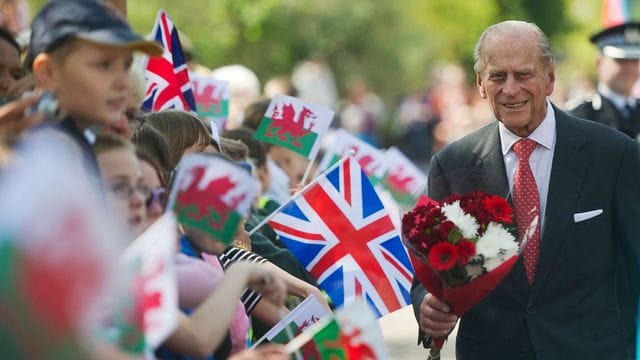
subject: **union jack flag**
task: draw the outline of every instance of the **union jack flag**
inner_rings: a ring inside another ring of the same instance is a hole
[[[146,93],[142,109],[148,111],[158,111],[172,108],[190,111],[195,111],[195,101],[191,84],[189,80],[188,70],[185,61],[177,30],[165,10],[159,10],[153,30],[153,39],[164,47],[164,54],[160,57],[150,57],[147,62],[146,69]]]
[[[337,306],[347,305],[359,298],[366,299],[379,317],[408,305],[410,301],[409,291],[413,275],[413,270],[396,228],[369,180],[355,159],[349,157],[338,164],[305,189],[299,197],[295,198],[270,220],[270,224],[290,250],[315,278]]]

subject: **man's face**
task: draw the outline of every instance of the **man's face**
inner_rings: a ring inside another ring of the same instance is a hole
[[[53,61],[52,88],[60,105],[61,109],[84,128],[93,125],[110,125],[118,122],[123,113],[128,96],[129,86],[129,75],[128,70],[132,62],[132,54],[130,50],[110,46],[98,45],[83,41],[77,41],[70,53],[60,61]]]
[[[12,85],[23,76],[24,73],[22,69],[19,53],[17,49],[13,45],[2,39],[0,39],[0,96],[5,96]]]
[[[505,127],[518,136],[527,137],[542,121],[546,115],[546,99],[553,91],[555,75],[553,66],[545,66],[541,63],[539,51],[534,36],[517,36],[489,39],[484,51],[486,60],[484,69],[477,76],[477,83],[481,96],[489,99],[492,110],[497,119],[503,123]]]
[[[634,85],[640,74],[639,63],[639,59],[616,59],[605,56],[601,56],[598,60],[597,65],[599,81],[615,92],[624,96],[629,96]]]

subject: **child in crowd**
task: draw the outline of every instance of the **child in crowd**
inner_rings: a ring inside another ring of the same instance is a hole
[[[251,286],[267,296],[267,300],[280,305],[284,298],[285,285],[279,277],[270,270],[257,264],[239,261],[229,266],[224,274],[219,264],[217,269],[201,261],[197,261],[182,254],[178,254],[175,260],[181,306],[193,309],[188,316],[180,314],[178,327],[165,343],[163,354],[171,353],[176,355],[205,357],[212,353],[224,340],[228,323],[240,341],[234,352],[244,349],[247,334],[248,324],[242,303],[237,301],[246,285]],[[115,135],[105,134],[98,136],[94,146],[104,186],[107,190],[107,203],[126,224],[133,238],[141,234],[146,226],[146,211],[145,204],[152,196],[150,188],[144,184],[140,161],[136,158],[133,145],[125,139]]]
[[[132,50],[138,50],[151,55],[162,55],[162,48],[157,44],[146,40],[132,31],[128,24],[119,16],[95,0],[52,0],[45,5],[35,17],[32,24],[27,64],[32,70],[39,88],[51,93],[59,105],[59,123],[53,125],[54,130],[66,135],[70,139],[69,143],[77,145],[72,151],[82,159],[83,168],[89,176],[97,170],[96,161],[90,146],[94,136],[86,130],[108,126],[118,121],[123,112],[129,91],[129,69],[133,60]]]

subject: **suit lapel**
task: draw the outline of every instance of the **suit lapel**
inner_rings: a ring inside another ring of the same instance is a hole
[[[470,173],[475,189],[483,190],[488,193],[507,197],[509,190],[508,182],[505,170],[504,159],[502,154],[497,120],[488,132],[488,136],[486,141],[482,141],[477,144],[473,151],[476,161],[475,165],[471,168]]]
[[[587,141],[580,129],[576,125],[574,120],[554,107],[557,133],[546,207],[544,230],[541,237],[540,250],[536,271],[535,279],[531,287],[530,302],[537,296],[543,286],[555,259],[557,250],[561,247],[566,238],[565,233],[573,221],[571,216],[575,207],[589,161],[580,151]]]

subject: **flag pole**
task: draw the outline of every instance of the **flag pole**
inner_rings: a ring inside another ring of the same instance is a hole
[[[309,161],[309,163],[307,167],[303,177],[300,183],[300,185],[304,185],[305,184],[313,166],[314,160],[315,162],[315,156],[314,159]]]
[[[297,192],[286,202],[282,204],[248,232],[249,237],[254,234],[285,207],[290,203],[300,197],[305,191],[316,183],[324,174],[328,173],[336,168],[349,158],[355,153],[352,149],[346,155],[333,165],[323,172],[310,183]]]

